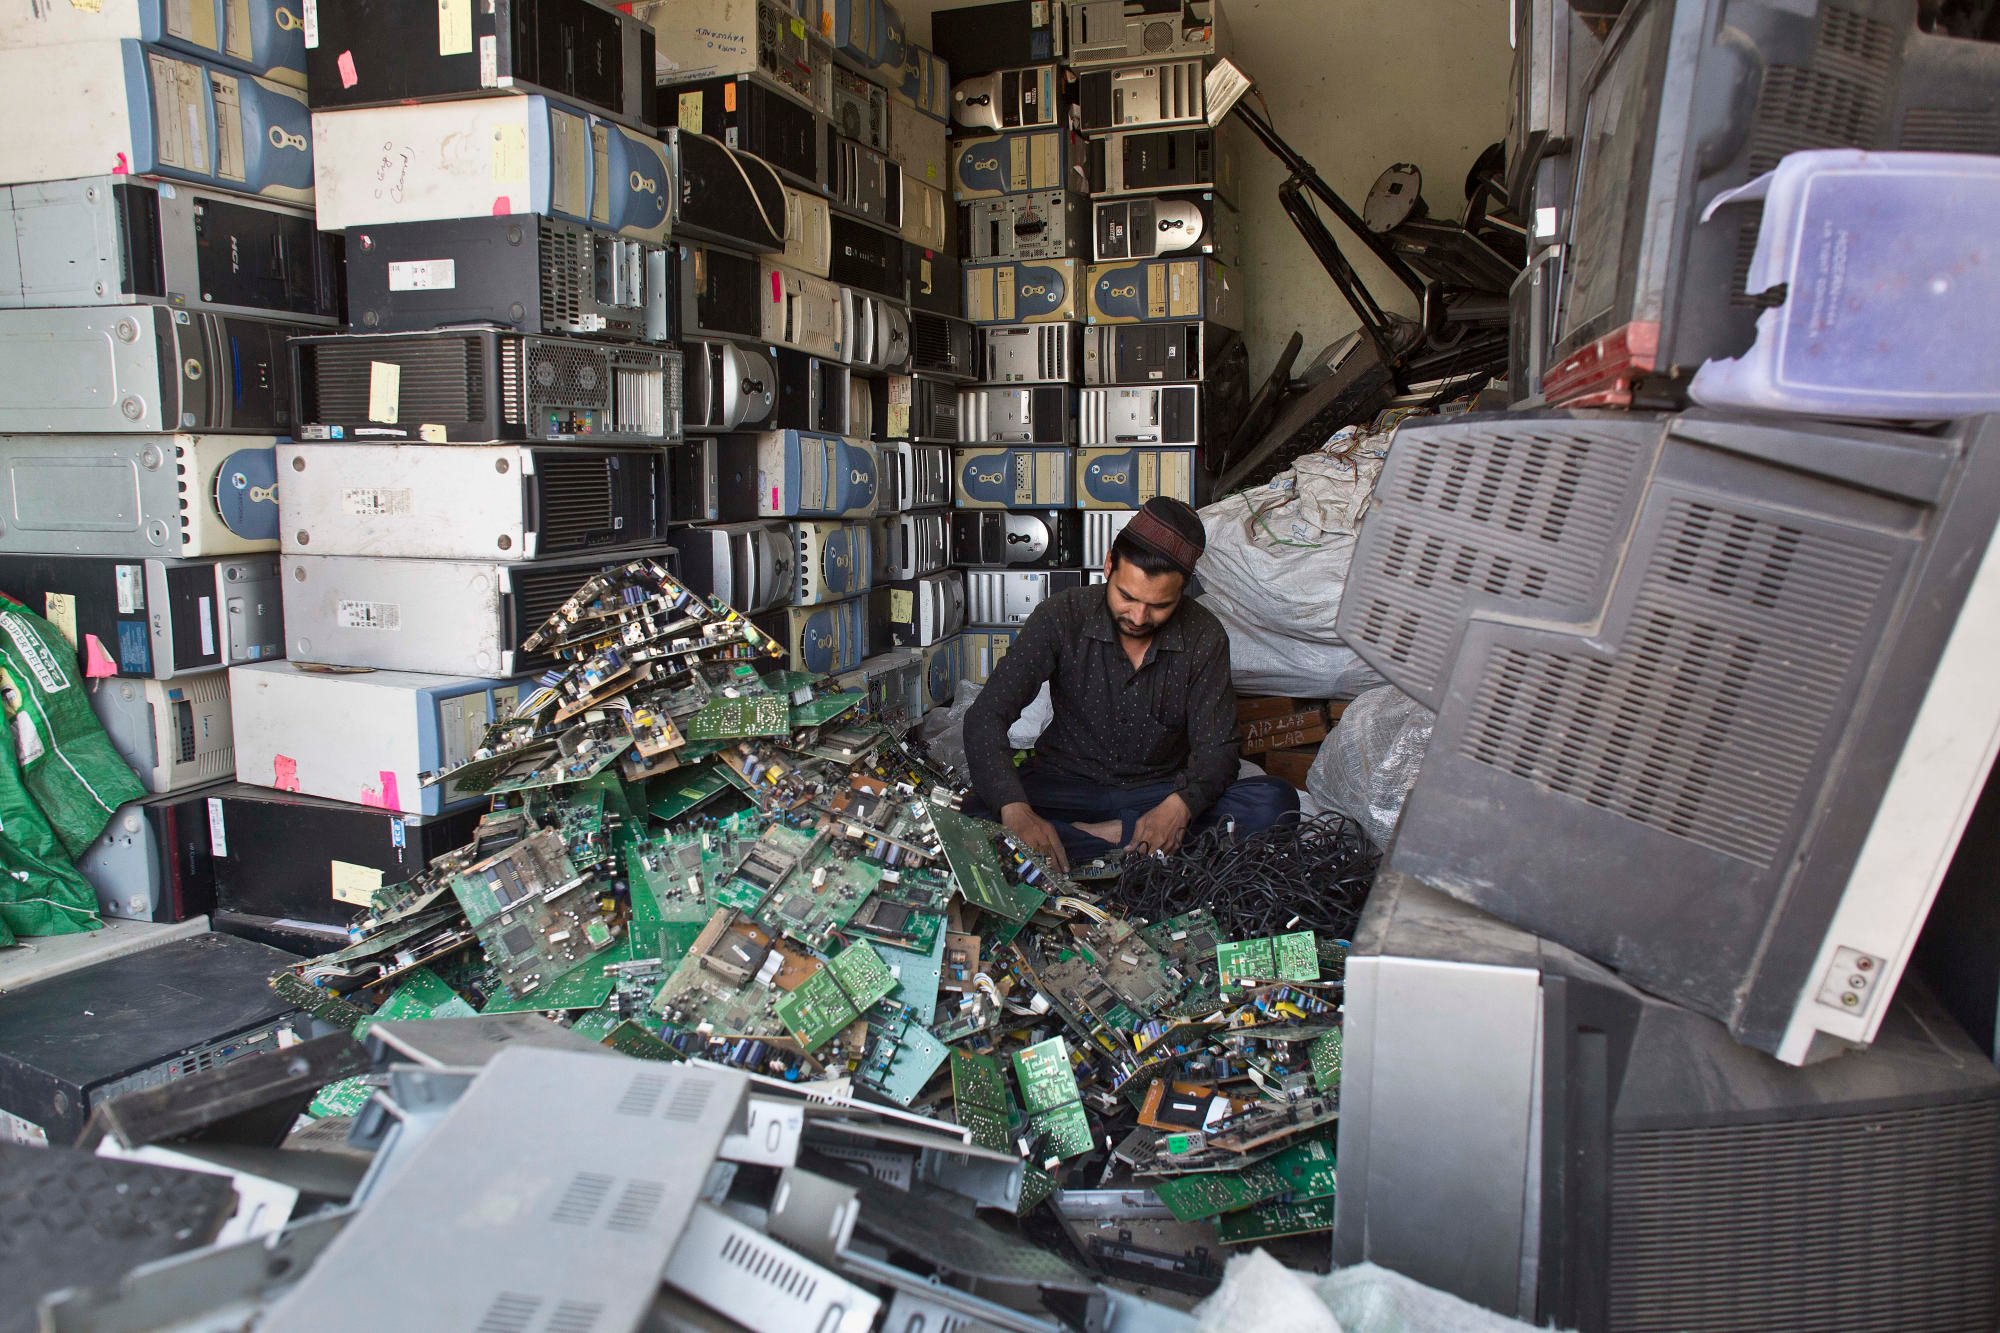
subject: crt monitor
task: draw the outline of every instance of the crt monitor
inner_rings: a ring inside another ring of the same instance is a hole
[[[1799,1064],[1872,1040],[2000,743],[2000,557],[1991,538],[2000,512],[2000,417],[1977,418],[1931,433],[1718,415],[1554,411],[1442,419],[1398,431],[1360,529],[1337,623],[1342,638],[1387,679],[1438,712],[1427,755],[1387,855],[1393,866],[1607,965],[1634,985],[1724,1022],[1739,1041]]]
[[[1544,155],[1569,152],[1573,118],[1581,119],[1585,78],[1601,45],[1582,16],[1564,0],[1515,0],[1508,129],[1505,144],[1505,192],[1517,215],[1524,213],[1538,163]]]
[[[1591,71],[1586,92],[1564,283],[1546,388],[1550,401],[1570,405],[1678,405],[1685,382],[1705,359],[1740,355],[1754,338],[1758,294],[1744,291],[1762,211],[1755,205],[1729,206],[1703,224],[1702,212],[1719,193],[1754,179],[1794,150],[1837,147],[2000,153],[2000,44],[1951,35],[1951,25],[1927,16],[1940,6],[1911,0],[1632,0]]]
[[[2000,1311],[2000,1073],[1918,984],[1897,995],[1873,1049],[1800,1070],[1734,1043],[1719,1024],[1643,994],[1582,957],[1393,872],[1379,876],[1355,934],[1346,969],[1335,1261],[1372,1261],[1527,1322],[1592,1333],[1897,1329],[1991,1331]],[[1579,887],[1596,888],[1602,875],[1578,870]]]

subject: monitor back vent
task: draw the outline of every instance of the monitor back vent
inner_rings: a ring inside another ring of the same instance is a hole
[[[1625,1131],[1614,1135],[1609,1260],[1609,1329],[1622,1333],[1756,1329],[1777,1333],[1868,1328],[1911,1330],[1992,1329],[2000,1319],[1990,1265],[1999,1226],[1993,1164],[2000,1156],[2000,1107],[1990,1102],[1933,1105],[1784,1122]]]
[[[1765,869],[1782,857],[1793,838],[1794,814],[1808,795],[1889,572],[1890,556],[1836,536],[1686,497],[1671,500],[1621,639],[1608,657],[1573,639],[1558,649],[1501,643],[1486,656],[1459,749],[1464,756],[1565,796]]]
[[[1341,615],[1341,633],[1405,691],[1434,697],[1469,599],[1580,605],[1598,583],[1625,531],[1627,504],[1651,445],[1634,434],[1593,430],[1588,422],[1495,422],[1400,432],[1376,494],[1380,507],[1363,528]]]
[[[1884,93],[1893,84],[1893,70],[1903,42],[1899,29],[1863,13],[1832,4],[1821,6],[1821,26],[1810,65],[1773,65],[1763,81],[1753,122],[1748,169],[1752,178],[1774,169],[1785,155],[1814,148],[1881,148],[1886,127]],[[1746,290],[1749,270],[1761,224],[1761,203],[1737,209],[1739,226],[1730,297],[1735,304],[1755,304]]]
[[[1991,107],[1973,108],[1914,107],[1905,115],[1898,143],[1902,151],[1983,154],[2000,154],[2000,113]]]

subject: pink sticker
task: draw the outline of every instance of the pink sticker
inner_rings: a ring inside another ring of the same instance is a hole
[[[776,514],[781,512],[779,488],[774,484],[771,491],[771,513]]]
[[[491,210],[492,215],[497,216],[507,215],[513,212],[510,197],[502,195],[495,198]]]
[[[381,795],[374,787],[363,785],[360,790],[358,804],[366,808],[377,809],[387,808]]]
[[[300,792],[300,785],[296,775],[297,765],[295,760],[288,756],[276,755],[273,761],[273,785],[276,789],[289,792]]]
[[[358,79],[354,60],[351,51],[344,50],[337,56],[336,63],[343,88],[350,89],[357,85]]]
[[[782,299],[782,290],[780,274],[774,269],[771,275],[771,288],[772,294],[771,298],[774,303],[780,303]]]
[[[130,171],[126,155],[121,152],[116,154],[116,161],[110,174],[117,175],[127,175]]]
[[[380,771],[379,775],[382,785],[382,800],[383,808],[391,810],[400,810],[399,787],[396,774],[390,771]]]
[[[93,679],[115,676],[118,668],[97,637],[91,634],[85,634],[85,652],[84,673],[86,678]]]

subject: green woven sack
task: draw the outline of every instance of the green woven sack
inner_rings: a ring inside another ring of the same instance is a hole
[[[0,711],[4,711],[10,744],[0,745],[0,928],[17,935],[57,934],[97,927],[96,893],[72,863],[97,840],[118,806],[145,796],[143,787],[111,745],[88,702],[74,652],[51,624],[9,599],[0,596]]]

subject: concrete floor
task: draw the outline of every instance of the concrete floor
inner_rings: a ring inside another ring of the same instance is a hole
[[[1456,217],[1464,206],[1463,177],[1479,153],[1505,133],[1509,66],[1508,7],[1504,0],[1226,0],[1236,61],[1262,90],[1276,128],[1357,211],[1378,173],[1393,162],[1413,162],[1424,172],[1424,196],[1434,214]],[[1294,329],[1303,334],[1306,357],[1357,327],[1352,314],[1277,204],[1276,189],[1284,175],[1276,159],[1238,126],[1236,133],[1243,240],[1240,265],[1247,282],[1251,374],[1259,382]],[[1335,225],[1334,234],[1358,258],[1377,298],[1413,313],[1399,288]],[[897,0],[914,36],[927,42],[931,12],[961,6],[954,0]]]

